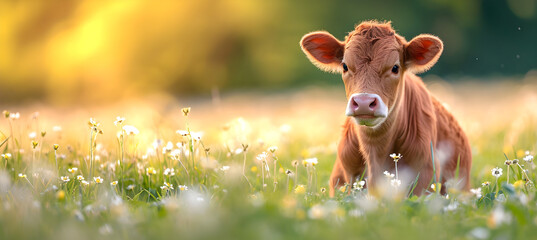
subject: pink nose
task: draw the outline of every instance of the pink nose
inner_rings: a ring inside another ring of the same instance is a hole
[[[368,95],[358,95],[352,96],[351,102],[350,105],[351,111],[353,111],[355,116],[362,115],[368,115],[373,116],[376,111],[378,110],[379,106],[377,98],[375,95],[371,95],[367,94]]]

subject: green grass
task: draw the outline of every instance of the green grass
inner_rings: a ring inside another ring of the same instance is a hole
[[[2,118],[0,122],[0,151],[3,155],[0,160],[0,239],[139,239],[162,238],[193,239],[477,239],[526,239],[537,234],[537,203],[534,185],[514,182],[525,178],[518,166],[512,166],[507,184],[504,151],[509,159],[518,158],[534,183],[536,179],[534,164],[523,162],[524,150],[534,151],[535,129],[531,118],[522,122],[514,144],[506,146],[505,139],[513,132],[507,123],[470,136],[474,153],[471,184],[475,189],[488,180],[490,185],[481,189],[482,197],[452,189],[447,197],[432,193],[408,199],[389,195],[371,197],[365,189],[354,189],[350,195],[339,190],[333,200],[327,196],[328,180],[336,153],[335,142],[339,132],[326,134],[315,120],[293,123],[291,131],[281,126],[287,120],[280,115],[271,121],[240,119],[215,124],[197,123],[195,116],[198,109],[194,107],[190,116],[185,117],[177,107],[172,121],[137,126],[141,133],[128,135],[121,127],[131,123],[129,118],[115,126],[113,122],[115,115],[105,114],[109,120],[88,125],[84,122],[44,115],[33,118],[23,116],[19,119]],[[46,123],[68,121],[73,127],[59,131],[47,130],[39,125],[39,120]],[[496,181],[490,170],[495,166],[503,168],[503,175]],[[315,166],[303,166],[302,160],[315,157],[319,161]],[[173,168],[176,175],[164,174],[166,168]],[[140,111],[134,118],[151,118]],[[96,183],[92,177],[102,177],[103,183]],[[200,140],[196,136],[197,131],[205,131]],[[83,176],[88,185],[77,179],[78,174]],[[184,137],[174,131],[178,129],[185,130]],[[319,131],[318,138],[312,138],[312,131]],[[268,150],[273,144],[278,147],[273,153]],[[165,183],[173,184],[173,189],[162,187]],[[287,176],[285,170],[291,170],[295,175]],[[61,181],[62,176],[69,176],[69,181]],[[171,148],[163,151],[170,140]],[[334,127],[340,119],[332,119]],[[276,158],[276,178],[273,170]],[[258,138],[270,139],[262,143]],[[181,184],[189,189],[180,190]],[[76,172],[68,172],[76,166]],[[267,156],[258,156],[265,151]]]

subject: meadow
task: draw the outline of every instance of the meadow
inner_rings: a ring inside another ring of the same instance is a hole
[[[126,100],[103,106],[52,106],[44,104],[27,104],[3,106],[0,123],[0,239],[142,239],[159,238],[202,239],[502,239],[527,239],[537,234],[536,170],[533,159],[537,144],[537,73],[531,72],[522,78],[485,80],[460,79],[455,83],[448,83],[432,76],[425,79],[429,88],[459,120],[469,137],[473,150],[472,191],[466,192],[448,187],[448,194],[444,196],[432,190],[420,197],[407,195],[405,186],[395,187],[387,184],[384,194],[373,196],[358,183],[338,189],[335,199],[328,196],[328,179],[334,161],[346,103],[343,88],[302,88],[281,93],[271,92],[228,93],[213,97],[179,98],[161,94]]]

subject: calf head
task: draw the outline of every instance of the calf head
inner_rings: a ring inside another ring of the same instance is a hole
[[[305,35],[300,43],[302,49],[313,64],[325,71],[341,73],[344,82],[348,101],[346,111],[346,115],[355,119],[358,124],[374,128],[382,124],[391,113],[403,92],[404,86],[403,76],[406,71],[417,73],[426,71],[436,63],[443,50],[443,45],[441,40],[435,36],[424,34],[418,36],[408,42],[394,31],[389,23],[381,23],[373,21],[361,23],[341,42],[329,33],[324,31],[314,32]]]

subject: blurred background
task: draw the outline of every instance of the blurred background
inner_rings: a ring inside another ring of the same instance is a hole
[[[342,85],[340,77],[319,71],[306,59],[297,44],[303,35],[313,30],[326,30],[341,39],[361,21],[371,19],[390,20],[397,32],[408,40],[421,33],[431,33],[443,39],[445,46],[444,54],[437,65],[425,75],[451,81],[460,81],[468,77],[490,81],[503,78],[520,79],[537,66],[537,0],[472,0],[346,1],[342,0],[332,1],[243,0],[111,1],[28,1],[2,0],[0,6],[0,104],[39,102],[55,105],[94,104],[107,103],[129,98],[167,92],[177,97],[210,96],[247,90],[273,92],[310,86]]]

